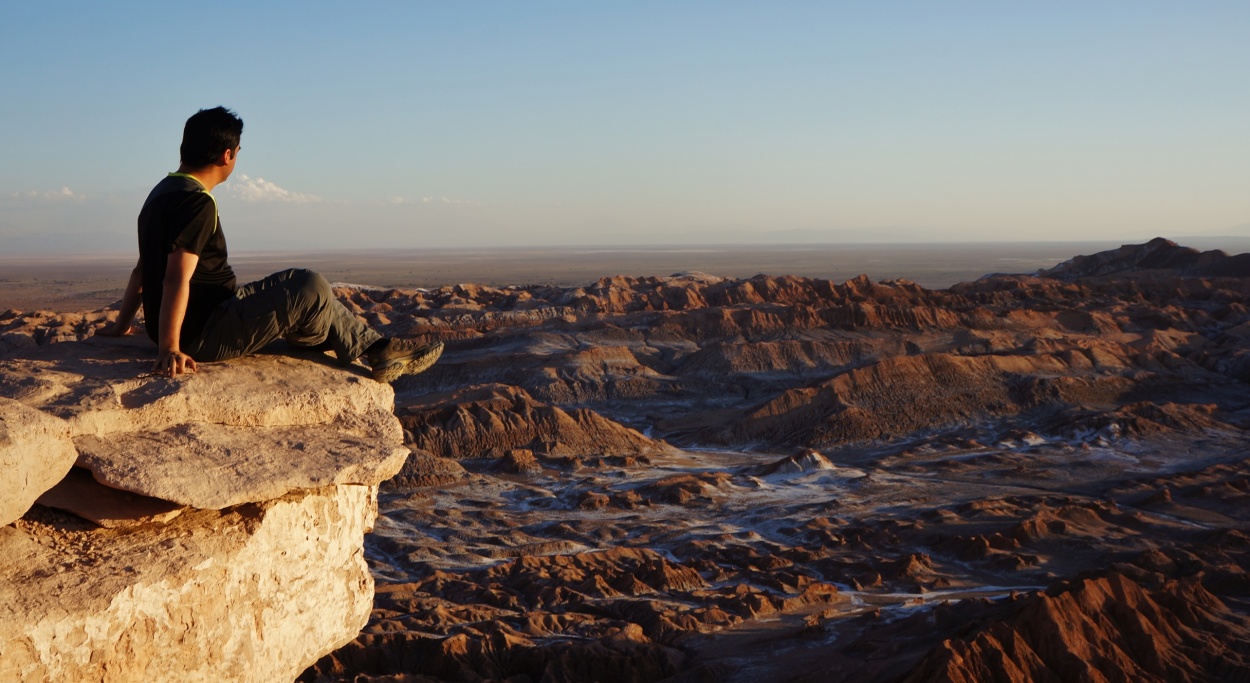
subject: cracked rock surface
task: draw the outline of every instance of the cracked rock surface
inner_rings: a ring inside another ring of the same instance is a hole
[[[0,364],[0,452],[6,477],[22,475],[29,491],[3,505],[7,524],[0,533],[0,681],[289,681],[322,655],[352,640],[368,619],[375,585],[364,558],[363,539],[377,515],[377,486],[400,470],[408,454],[392,409],[392,388],[310,356],[298,358],[264,355],[200,367],[198,374],[172,379],[149,376],[151,350],[144,339],[95,339],[23,349]]]

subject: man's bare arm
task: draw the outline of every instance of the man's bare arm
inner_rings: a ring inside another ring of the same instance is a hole
[[[122,336],[130,333],[135,316],[142,302],[142,263],[141,258],[131,273],[124,293],[120,310],[115,321],[100,330],[98,334],[106,336]]]
[[[190,294],[190,280],[198,262],[198,255],[177,247],[169,256],[163,286],[158,338],[158,355],[154,368],[156,373],[174,376],[184,372],[193,373],[197,370],[195,361],[180,350],[180,332],[185,316]]]

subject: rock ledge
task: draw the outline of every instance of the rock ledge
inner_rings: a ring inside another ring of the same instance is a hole
[[[353,639],[367,620],[373,601],[373,582],[363,556],[363,540],[377,514],[377,485],[399,471],[407,456],[389,387],[314,357],[262,356],[202,366],[198,374],[174,380],[146,375],[152,353],[145,340],[90,340],[24,350],[0,366],[0,459],[6,478],[20,478],[23,489],[5,483],[0,549],[0,681],[290,681],[322,655]]]

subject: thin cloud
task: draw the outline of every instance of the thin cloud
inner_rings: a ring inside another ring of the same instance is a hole
[[[476,206],[483,204],[473,200],[461,199],[442,196],[443,197],[424,196],[417,198],[410,198],[399,196],[395,196],[386,200],[390,203],[398,205],[421,204],[471,205]]]
[[[9,193],[8,197],[13,200],[26,201],[49,202],[78,201],[85,199],[85,195],[76,193],[66,186],[62,186],[59,190],[44,191],[32,190]]]
[[[223,187],[223,194],[248,202],[276,202],[299,203],[314,203],[322,201],[321,197],[313,194],[293,192],[262,178],[252,178],[243,174],[239,174]]]

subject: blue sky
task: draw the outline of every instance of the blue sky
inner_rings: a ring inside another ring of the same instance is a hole
[[[232,250],[373,247],[1025,240],[1144,240],[1156,236],[1250,234],[1250,87],[1250,3],[1099,2],[1095,3],[922,2],[338,3],[111,3],[54,1],[0,4],[0,252],[131,250],[135,216],[149,188],[176,165],[182,123],[195,109],[222,104],[237,110],[246,125],[236,176],[216,191]]]

